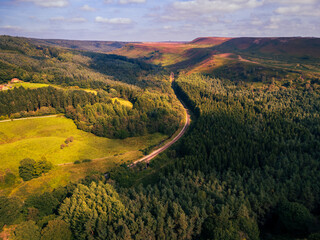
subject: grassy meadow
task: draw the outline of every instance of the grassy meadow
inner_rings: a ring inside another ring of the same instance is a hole
[[[112,101],[113,103],[117,100],[120,104],[126,106],[124,107],[133,108],[133,104],[129,101],[121,98],[119,98],[115,97],[117,98],[112,98]]]
[[[73,180],[77,180],[83,177],[91,171],[106,171],[115,164],[119,164],[137,159],[143,155],[140,150],[157,144],[168,137],[159,133],[140,137],[128,138],[123,140],[98,137],[90,133],[79,130],[71,119],[60,116],[49,118],[37,118],[18,121],[0,122],[0,172],[4,172],[9,170],[18,175],[19,162],[25,158],[31,158],[37,160],[45,158],[54,164],[55,168],[42,177],[24,183],[22,182],[12,188],[4,190],[8,194],[16,194],[24,196],[26,190],[29,194],[35,191],[43,191],[48,188],[53,188]],[[65,144],[65,140],[72,136],[74,140],[61,150],[61,145]],[[85,159],[93,159],[90,163],[72,164],[77,160],[81,161]]]

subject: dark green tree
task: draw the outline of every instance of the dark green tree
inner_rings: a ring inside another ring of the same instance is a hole
[[[55,219],[57,220],[52,220],[48,222],[48,224],[41,232],[41,240],[71,240],[72,238],[72,234],[68,224],[62,220],[61,220]]]
[[[32,159],[28,158],[27,158],[20,161],[19,171],[19,175],[24,181],[28,181],[35,177],[35,167],[36,161]]]
[[[14,229],[14,235],[13,239],[20,240],[40,240],[41,235],[40,234],[41,229],[38,227],[34,221],[28,221],[20,224]]]
[[[22,206],[23,204],[19,199],[15,198],[9,198],[4,196],[0,196],[0,229],[1,231],[4,225],[9,225],[13,224],[16,219],[21,215]]]
[[[279,208],[279,216],[280,220],[284,225],[289,232],[292,233],[296,232],[299,233],[308,233],[309,229],[315,224],[315,220],[314,218],[306,207],[299,203],[295,202],[284,201],[280,203]]]

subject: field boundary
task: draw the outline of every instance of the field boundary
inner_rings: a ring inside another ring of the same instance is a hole
[[[12,119],[0,120],[0,123],[3,122],[20,121],[19,120],[37,119],[42,118],[49,118],[61,116],[61,115],[56,114],[54,115],[39,116],[31,117],[20,118]]]

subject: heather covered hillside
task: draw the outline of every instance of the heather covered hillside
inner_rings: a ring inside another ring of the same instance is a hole
[[[220,38],[208,37],[206,38],[199,38],[187,43],[135,43],[129,44],[120,49],[114,51],[115,53],[133,58],[140,59],[149,63],[159,64],[175,72],[198,73],[202,73],[236,82],[254,82],[252,83],[270,82],[274,79],[281,81],[285,84],[307,78],[314,79],[312,82],[318,84],[317,80],[319,73],[319,63],[320,55],[319,50],[320,38],[300,38],[296,37],[288,38]]]

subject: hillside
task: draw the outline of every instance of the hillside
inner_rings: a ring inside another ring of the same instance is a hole
[[[274,55],[272,56],[293,57],[299,58],[302,60],[306,60],[309,58],[320,58],[320,38],[312,38],[293,37],[289,38],[235,38],[225,42],[216,47],[217,50],[225,52],[237,52],[246,53],[254,55],[258,55],[260,54],[268,56]]]
[[[0,170],[0,231],[0,238],[27,239],[111,239],[128,240],[132,239],[213,240],[302,240],[317,240],[320,235],[320,117],[320,81],[319,38],[198,38],[190,42],[130,43],[109,53],[78,50],[67,47],[34,44],[31,39],[0,36],[0,83],[15,77],[25,81],[6,85],[10,89],[0,91],[0,118],[5,120],[0,123],[0,156],[4,158]],[[177,129],[183,129],[185,114],[183,107],[187,108],[191,118],[190,126],[179,140],[149,162],[148,153],[154,154],[176,136],[181,137]],[[132,164],[143,155],[147,155],[147,162]]]
[[[86,51],[80,51],[51,46],[36,45],[30,39],[5,36],[0,36],[0,83],[1,87],[0,94],[0,120],[4,120],[2,124],[4,129],[0,131],[0,136],[3,140],[0,144],[0,154],[4,161],[0,168],[0,193],[10,194],[10,191],[15,191],[15,181],[10,185],[4,184],[5,171],[9,171],[16,178],[18,174],[19,163],[22,159],[29,158],[39,159],[45,157],[54,165],[73,162],[78,160],[107,157],[105,165],[110,167],[109,158],[116,154],[124,155],[121,160],[126,159],[122,163],[135,160],[175,133],[183,119],[183,109],[176,98],[170,84],[169,79],[161,68],[141,61],[120,56]],[[37,122],[37,120],[15,121],[11,123],[10,119],[24,119],[30,117],[49,115],[63,115],[70,119],[61,121],[61,129],[52,119],[46,118],[41,119],[43,127],[38,132],[36,124],[24,124],[28,122]],[[70,135],[78,136],[79,142],[72,147],[65,148],[63,142],[69,137],[68,130]],[[16,77],[21,79],[14,83],[8,83],[11,79]],[[9,123],[11,131],[4,131]],[[25,194],[24,198],[34,193],[31,191]],[[122,152],[117,150],[117,145],[121,146]],[[105,172],[106,168],[100,168],[99,172]],[[44,142],[48,147],[40,148]],[[56,186],[65,185],[65,182],[61,182]],[[85,177],[87,173],[82,173],[81,177]],[[71,179],[76,174],[70,173]],[[54,175],[52,181],[58,177]],[[15,150],[20,147],[20,151]],[[57,134],[53,136],[56,130]]]
[[[237,82],[258,82],[265,81],[269,82],[273,79],[281,81],[285,79],[292,81],[301,78],[316,78],[320,73],[319,69],[320,47],[320,39],[315,38],[226,38],[204,37],[206,38],[199,38],[187,43],[136,43],[129,44],[120,49],[115,50],[114,53],[134,58],[140,59],[149,63],[159,64],[165,67],[171,71],[193,73],[203,73]]]
[[[216,37],[201,37],[197,38],[188,43],[188,44],[201,45],[219,45],[225,42],[230,40],[232,38]]]
[[[209,48],[218,45],[228,40],[230,38],[198,38],[190,42],[162,42],[130,43],[126,45],[122,48],[114,51],[112,53],[121,55],[133,58],[138,58],[145,61],[149,63],[158,64],[168,67],[171,69],[177,69],[178,67],[174,65],[177,64],[182,63],[183,67],[181,68],[188,68],[188,61],[197,61],[199,51],[199,56],[203,54],[200,52],[205,52],[208,57],[208,51],[211,55],[212,50]],[[187,63],[183,64],[184,60]]]
[[[106,41],[86,41],[74,40],[52,39],[39,39],[29,38],[29,39],[33,44],[38,45],[48,46],[59,47],[67,48],[77,50],[89,51],[94,52],[98,52],[107,53],[119,48],[120,48],[127,44],[126,42]]]
[[[227,53],[236,54],[240,53],[245,54],[251,54],[257,56],[264,55],[268,56],[277,55],[284,57],[294,57],[299,58],[302,60],[306,60],[309,58],[320,58],[320,49],[319,51],[320,42],[320,38],[299,38],[295,37],[289,38],[227,38],[205,37],[197,38],[190,42],[184,43],[129,43],[121,49],[113,51],[116,53],[127,56],[144,59],[150,62],[160,61],[166,58],[161,58],[161,56],[167,53],[175,54],[188,59],[195,57],[189,55],[190,51],[201,51],[201,48],[206,48],[209,53],[210,51],[211,56],[217,53]],[[166,61],[164,60],[164,65],[166,65]]]

